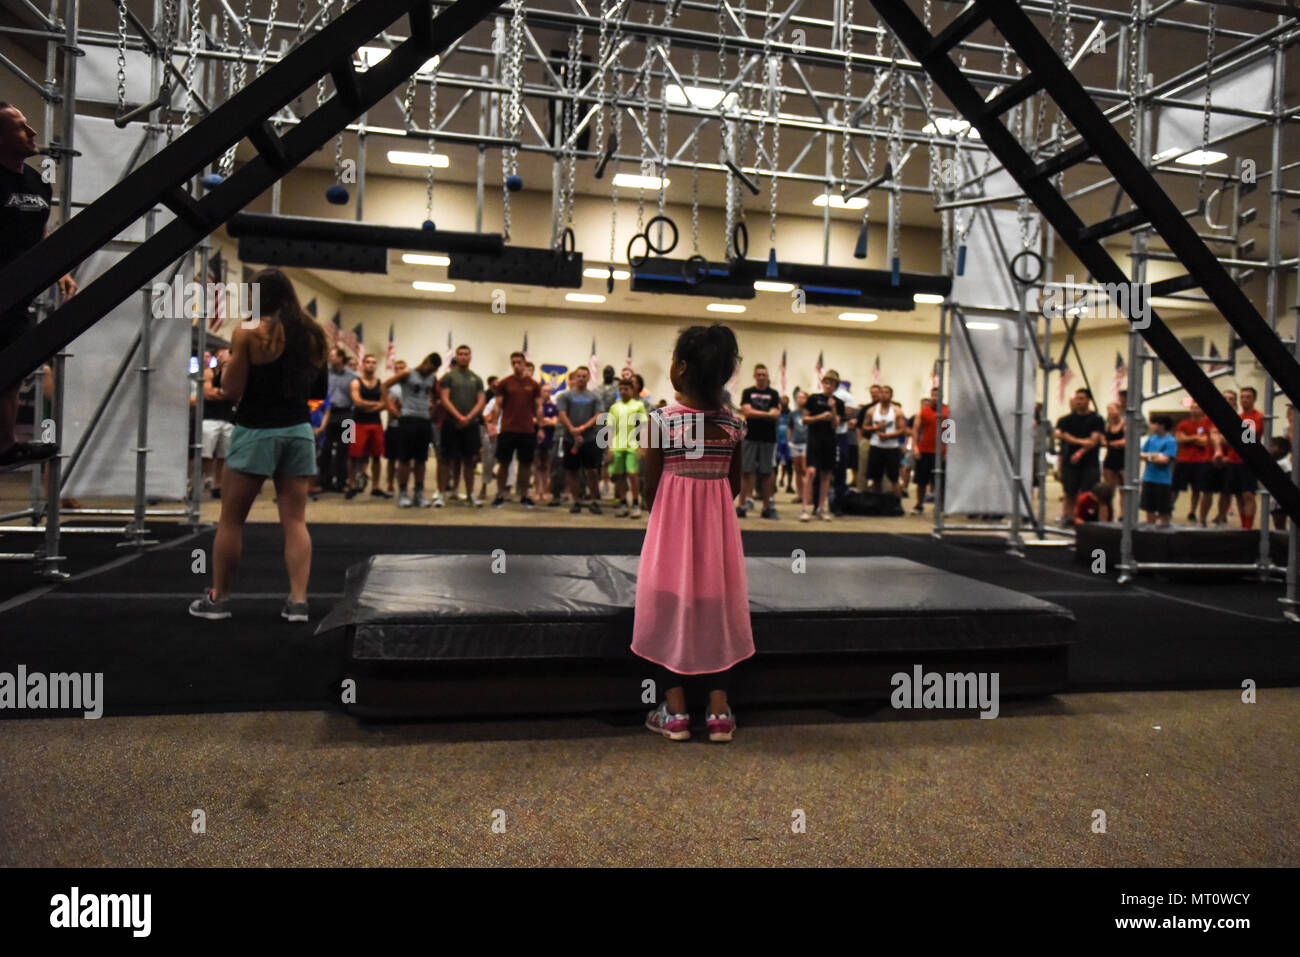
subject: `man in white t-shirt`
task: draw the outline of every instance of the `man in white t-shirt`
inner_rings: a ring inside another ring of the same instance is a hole
[[[871,409],[870,416],[872,427],[867,467],[870,486],[873,491],[881,493],[884,479],[888,479],[890,494],[897,494],[903,443],[907,432],[906,417],[901,406],[893,402],[893,391],[890,386],[882,385],[880,401]]]

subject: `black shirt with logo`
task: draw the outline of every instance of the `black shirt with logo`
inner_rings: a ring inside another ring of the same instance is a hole
[[[43,237],[51,210],[52,189],[37,170],[25,165],[19,174],[7,168],[0,168],[0,268],[8,265],[39,242]],[[22,303],[12,311],[25,315],[28,303]]]
[[[832,402],[838,416],[842,420],[845,414],[845,405],[842,399],[832,396],[828,396],[823,393],[808,394],[805,404],[804,411],[805,422],[808,418],[830,411]],[[807,424],[809,438],[834,439],[835,433],[835,425],[833,420],[829,419]]]
[[[751,387],[742,392],[741,405],[749,405],[755,412],[769,412],[780,405],[780,397],[778,392],[772,388],[762,389]],[[756,442],[773,443],[777,441],[777,419],[746,419],[747,428],[746,439]]]

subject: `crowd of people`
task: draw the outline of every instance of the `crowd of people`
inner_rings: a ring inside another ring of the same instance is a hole
[[[1150,526],[1171,527],[1173,516],[1181,510],[1177,499],[1186,492],[1186,523],[1198,527],[1226,527],[1233,503],[1242,529],[1252,529],[1256,521],[1258,480],[1236,450],[1194,401],[1187,414],[1176,422],[1172,415],[1158,412],[1148,417],[1149,432],[1136,447],[1142,464],[1138,505]],[[1124,410],[1128,395],[1122,391],[1117,402],[1108,404],[1104,420],[1094,409],[1090,392],[1079,388],[1071,398],[1071,412],[1057,420],[1053,434],[1060,444],[1057,465],[1063,489],[1061,525],[1076,525],[1092,521],[1112,521],[1121,513],[1125,462],[1129,446]],[[1266,438],[1264,415],[1257,409],[1257,390],[1250,385],[1221,393],[1243,421],[1243,436],[1268,445],[1270,456],[1290,472],[1291,430],[1289,421],[1284,435]],[[1274,512],[1280,528],[1285,517]]]

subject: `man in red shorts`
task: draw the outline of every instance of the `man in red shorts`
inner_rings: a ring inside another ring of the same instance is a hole
[[[352,499],[358,493],[357,476],[364,473],[366,457],[370,459],[371,479],[371,496],[377,498],[391,498],[391,494],[380,488],[381,462],[384,456],[384,431],[380,415],[386,404],[381,381],[377,377],[377,358],[371,353],[363,358],[361,376],[351,382],[353,432],[349,450],[348,483],[344,498]]]
[[[1206,500],[1200,514],[1208,512],[1210,499],[1212,495],[1208,488],[1207,472],[1213,453],[1209,437],[1214,426],[1194,401],[1190,406],[1189,415],[1175,426],[1174,434],[1179,448],[1173,472],[1173,494],[1176,496],[1185,490],[1190,490],[1190,503],[1187,517],[1190,524],[1196,524],[1198,520],[1198,505],[1203,494]]]

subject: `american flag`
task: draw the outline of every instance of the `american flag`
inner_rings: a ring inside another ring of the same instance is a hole
[[[621,375],[625,378],[631,378],[634,373],[633,362],[633,350],[632,343],[629,342],[626,360]]]
[[[520,351],[522,352],[526,362],[528,358],[528,337],[527,332],[525,332],[521,349]]]
[[[1213,362],[1209,364],[1207,371],[1214,372],[1228,367],[1228,363],[1224,362]],[[1220,355],[1215,344],[1211,343],[1209,351],[1209,356],[1213,359],[1219,359]]]
[[[787,393],[787,352],[783,349],[779,370],[780,376],[780,390],[783,395]]]
[[[930,376],[930,389],[936,389],[940,387],[939,364],[937,358],[932,366],[932,370]]]
[[[345,347],[355,354],[357,345],[355,341],[355,337],[349,332],[344,332],[341,323],[341,314],[336,312],[331,321],[332,329],[331,333],[337,343]]]
[[[397,356],[395,344],[394,331],[394,326],[391,322],[387,345],[385,360],[385,370],[390,373],[394,371]]]
[[[881,365],[878,353],[874,360],[872,376],[873,376],[873,384],[880,384],[882,379]]]
[[[1112,389],[1113,397],[1118,400],[1120,391],[1124,388],[1128,375],[1128,370],[1121,353],[1117,351],[1116,356],[1116,360],[1112,382]]]
[[[355,350],[358,358],[364,357],[365,353],[363,324],[359,324],[352,329],[351,337],[355,342]]]
[[[1064,404],[1067,387],[1074,377],[1074,373],[1067,364],[1061,371],[1058,383],[1058,402]]]
[[[596,340],[593,338],[589,363],[590,376],[593,382],[598,381],[598,377],[600,373],[597,352]]]
[[[813,393],[819,390],[823,373],[824,363],[824,352],[820,351],[815,366],[815,375],[812,389]]]
[[[217,284],[211,299],[212,303],[212,313],[208,318],[208,332],[214,335],[219,332],[225,321],[224,290],[223,280],[224,265],[220,252],[215,252],[208,260],[208,282]]]

